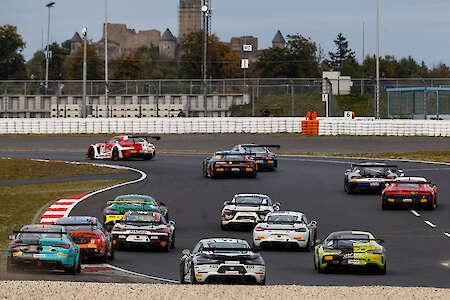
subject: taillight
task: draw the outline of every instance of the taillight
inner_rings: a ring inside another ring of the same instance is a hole
[[[378,254],[382,254],[382,249],[371,249],[366,251],[367,253]]]
[[[155,232],[158,233],[168,233],[168,228],[159,228],[161,229],[156,229]]]
[[[269,155],[266,157],[271,158],[272,158],[272,155]]]
[[[254,165],[254,162],[244,162],[244,164]]]
[[[260,227],[256,227],[255,230],[256,231],[264,231],[265,229]]]
[[[264,156],[262,156],[262,159],[266,159],[266,157]]]
[[[228,209],[226,209],[222,212],[225,214],[229,214],[233,213],[233,211]]]
[[[226,164],[226,162],[217,162],[214,164],[219,165]]]
[[[12,243],[11,246],[13,248],[21,246],[28,246],[30,245],[24,244],[16,244]]]
[[[100,237],[100,235],[96,233],[90,235],[86,235],[83,237],[90,238],[99,239]]]
[[[58,244],[56,245],[51,245],[51,247],[59,247],[67,249],[71,248],[70,247],[70,245],[68,244]]]

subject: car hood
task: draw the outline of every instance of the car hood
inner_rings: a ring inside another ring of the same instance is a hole
[[[238,205],[228,205],[223,208],[239,212],[240,211],[250,212],[253,211],[257,212],[262,211],[273,211],[273,208],[270,206],[256,206]]]

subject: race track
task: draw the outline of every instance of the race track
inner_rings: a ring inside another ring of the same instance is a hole
[[[450,185],[450,166],[403,162],[399,163],[408,175],[426,176],[440,187],[439,196],[439,207],[433,211],[418,211],[419,217],[407,210],[382,211],[377,194],[347,195],[343,190],[343,174],[350,161],[344,159],[326,158],[284,157],[280,159],[278,171],[259,173],[257,179],[206,179],[201,176],[201,161],[206,155],[159,154],[155,161],[124,161],[116,163],[140,169],[149,175],[145,181],[95,195],[76,206],[71,215],[93,215],[100,218],[106,201],[120,194],[133,193],[150,194],[158,200],[166,203],[169,208],[171,218],[176,221],[176,248],[169,253],[158,252],[118,251],[112,264],[121,268],[145,274],[177,280],[179,260],[183,249],[193,247],[199,239],[210,237],[231,237],[251,239],[251,232],[220,231],[219,216],[224,200],[230,200],[235,193],[265,193],[282,204],[282,210],[296,210],[304,212],[310,220],[315,219],[319,225],[319,238],[324,238],[330,231],[345,230],[367,230],[386,241],[388,272],[386,276],[361,274],[317,274],[313,268],[313,253],[294,251],[262,251],[266,263],[268,284],[335,285],[348,285],[352,286],[367,285],[418,286],[449,287],[450,238],[444,234],[450,232]],[[0,156],[44,158],[79,161],[85,161],[84,153],[66,152],[20,152],[0,151]]]

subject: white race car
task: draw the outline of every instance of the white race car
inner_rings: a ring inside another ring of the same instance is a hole
[[[120,159],[135,158],[142,158],[148,160],[155,158],[156,154],[156,150],[155,145],[150,142],[148,137],[138,136],[116,136],[109,140],[102,143],[91,144],[88,149],[87,156],[90,159],[110,159],[115,161]],[[159,141],[160,137],[151,137]]]
[[[171,221],[167,222],[161,213],[150,211],[132,211],[124,214],[123,219],[114,225],[111,232],[117,248],[124,246],[138,245],[153,246],[161,248],[165,251],[168,251],[175,246],[175,222]]]
[[[180,262],[180,282],[193,284],[198,283],[215,283],[225,281],[237,281],[243,283],[252,283],[264,285],[266,280],[265,267],[265,263],[261,255],[251,248],[246,240],[225,238],[213,238],[209,239],[203,239],[199,241],[192,251],[187,249],[183,250],[183,256]]]
[[[282,212],[278,211],[277,212],[269,213],[263,222],[257,224],[253,231],[253,243],[255,247],[261,247],[272,245],[287,246],[292,245],[303,249],[307,251],[314,247],[317,236],[317,222],[312,220],[309,224],[305,215],[300,212],[286,211]]]
[[[227,229],[232,226],[254,225],[265,218],[268,213],[279,210],[280,206],[280,203],[273,203],[269,196],[261,194],[236,194],[231,201],[225,201],[221,214],[221,229]]]

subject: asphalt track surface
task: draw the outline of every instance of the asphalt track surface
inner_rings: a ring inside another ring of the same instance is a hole
[[[319,238],[324,238],[329,232],[341,230],[367,230],[386,241],[388,270],[386,276],[360,273],[317,274],[313,268],[313,252],[275,250],[261,252],[266,262],[267,284],[334,285],[348,285],[352,286],[369,285],[415,286],[450,287],[450,250],[450,237],[444,234],[450,232],[450,188],[448,184],[450,177],[450,166],[402,162],[397,163],[410,175],[426,176],[440,187],[438,209],[431,211],[417,211],[420,217],[407,210],[381,211],[379,194],[347,195],[343,190],[343,174],[350,161],[346,159],[325,158],[281,157],[277,172],[259,172],[257,179],[206,179],[201,176],[201,162],[205,155],[160,154],[154,161],[123,161],[115,163],[139,169],[148,174],[148,178],[143,182],[104,192],[87,199],[74,208],[71,215],[92,215],[100,217],[106,201],[112,199],[118,195],[132,193],[149,194],[168,205],[171,218],[176,221],[176,247],[170,253],[134,250],[116,252],[116,258],[112,264],[121,268],[144,274],[177,280],[181,251],[186,248],[191,249],[199,239],[213,237],[233,237],[251,240],[251,232],[220,231],[219,216],[224,200],[230,200],[235,193],[267,193],[275,201],[281,202],[283,210],[295,210],[304,212],[310,220],[315,219],[319,225]],[[20,152],[0,151],[0,156],[42,158],[76,161],[86,161],[83,153],[65,152]]]

